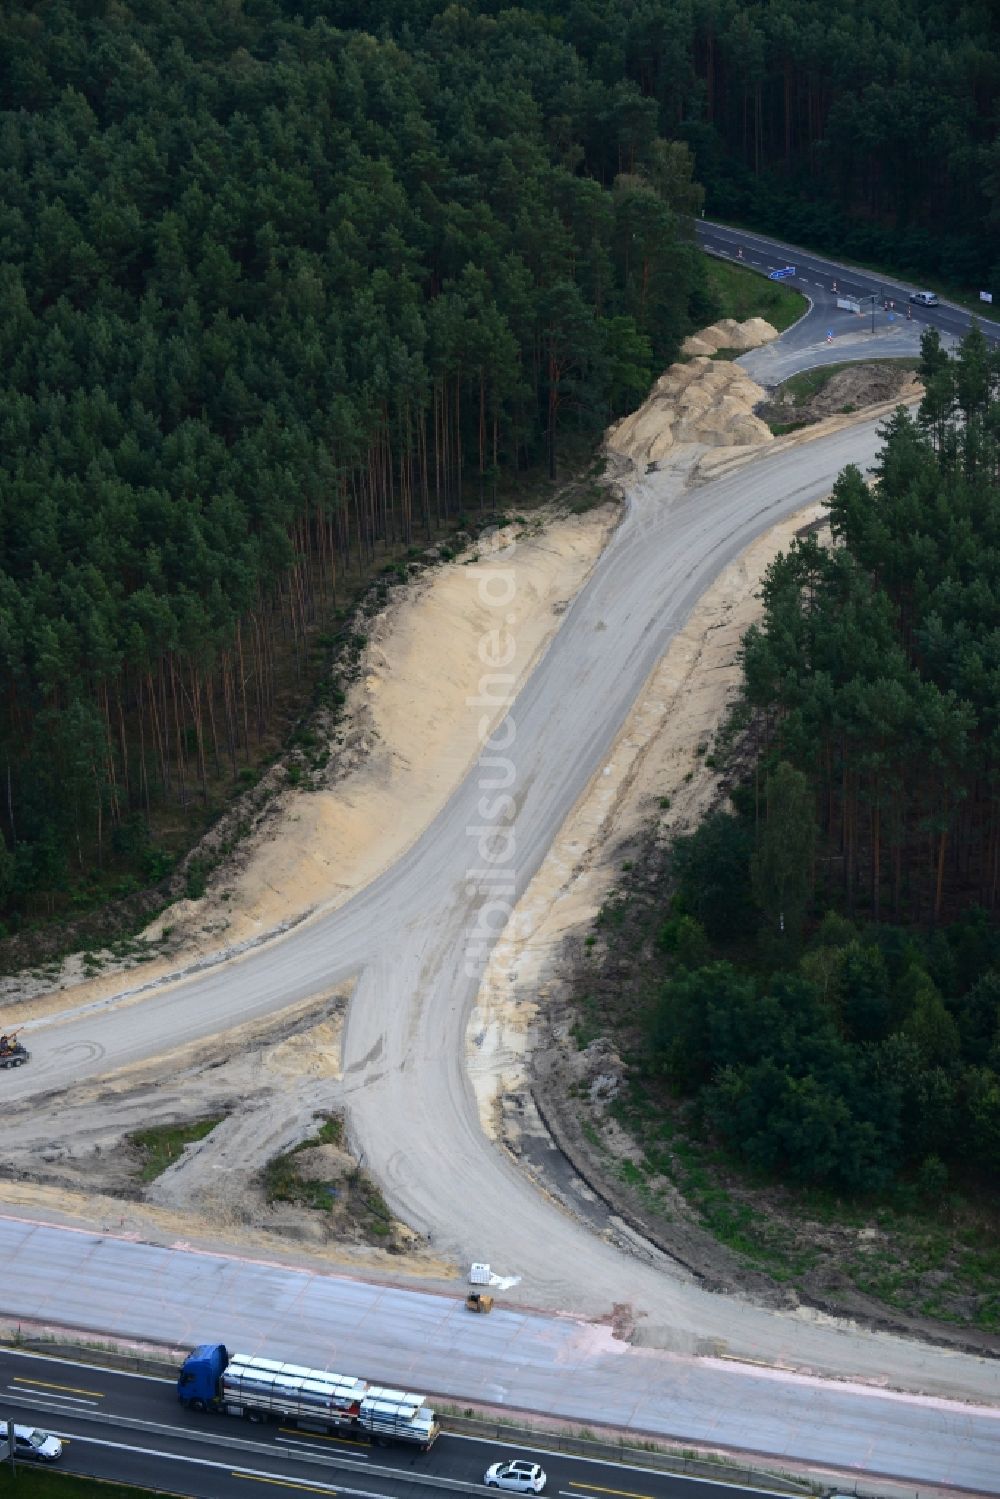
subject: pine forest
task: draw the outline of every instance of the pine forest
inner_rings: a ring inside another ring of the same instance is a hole
[[[702,210],[970,287],[1000,282],[1000,48],[991,4],[792,0],[530,0],[513,8],[486,0],[297,0],[13,1],[0,19],[0,916],[8,931],[70,909],[109,862],[127,856],[138,881],[163,873],[147,827],[157,808],[210,807],[214,785],[236,781],[270,734],[281,663],[296,662],[353,577],[406,557],[466,512],[491,513],[499,485],[529,471],[558,477],[569,440],[594,442],[610,419],[637,404],[690,330],[716,315],[693,227]],[[990,685],[969,655],[985,606],[978,591],[928,576],[925,595],[904,582],[916,541],[907,529],[868,536],[857,475],[840,484],[834,522],[884,588],[883,635],[904,619],[877,756],[851,753],[853,727],[824,730],[824,824],[837,833],[846,896],[937,920],[963,890],[996,904],[998,831],[986,751]],[[887,449],[901,481],[931,453],[955,460],[926,506],[954,516],[945,546],[957,548],[980,523],[984,503],[968,438],[947,438],[945,418],[917,429],[901,422]],[[771,609],[802,585],[850,604],[861,586],[842,556],[803,551],[771,582]],[[916,716],[934,755],[904,789],[893,748]],[[787,751],[806,706],[781,702]],[[752,658],[761,694],[773,666]],[[914,651],[930,674],[910,682]]]

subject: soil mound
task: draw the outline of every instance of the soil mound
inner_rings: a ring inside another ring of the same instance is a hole
[[[722,349],[743,353],[772,341],[778,337],[778,331],[763,318],[754,317],[741,322],[731,318],[722,320],[687,338],[682,346],[682,354],[690,356],[710,356]]]
[[[890,400],[909,401],[919,394],[920,381],[913,369],[900,364],[886,361],[852,364],[832,374],[818,389],[808,394],[797,392],[793,384],[780,388],[758,412],[758,416],[770,423],[793,423],[806,425],[840,414],[850,414]]]
[[[753,408],[765,398],[765,391],[739,367],[733,364],[698,355],[687,363],[674,363],[658,381],[644,405],[610,429],[606,444],[611,452],[632,462],[641,472],[665,457],[675,445],[695,443],[716,448],[757,444],[772,441],[769,428],[753,414]]]

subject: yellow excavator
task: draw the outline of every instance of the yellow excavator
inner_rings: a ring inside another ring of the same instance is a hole
[[[30,1054],[24,1046],[17,1041],[17,1032],[0,1033],[0,1070],[20,1066],[30,1060]]]

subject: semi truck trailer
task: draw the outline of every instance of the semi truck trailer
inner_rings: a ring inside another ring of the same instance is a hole
[[[428,1451],[439,1431],[438,1421],[422,1395],[372,1385],[355,1377],[229,1352],[224,1344],[204,1344],[194,1349],[186,1358],[178,1378],[177,1395],[186,1409],[219,1411],[259,1422],[280,1418],[311,1430],[356,1433],[379,1445],[402,1441]]]

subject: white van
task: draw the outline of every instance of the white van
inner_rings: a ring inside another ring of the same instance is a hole
[[[46,1462],[53,1462],[59,1459],[63,1450],[62,1441],[41,1429],[14,1424],[14,1455],[16,1459],[25,1459]],[[5,1442],[8,1438],[8,1427],[6,1422],[0,1421],[0,1442]]]

